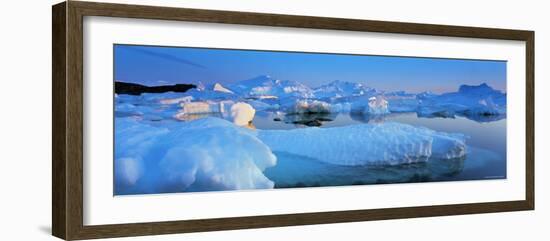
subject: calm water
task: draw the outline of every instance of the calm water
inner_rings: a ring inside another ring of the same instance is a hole
[[[314,123],[322,128],[389,121],[404,123],[416,126],[423,126],[437,131],[462,133],[467,135],[467,154],[465,158],[450,160],[430,160],[426,163],[394,166],[374,166],[353,167],[328,164],[311,159],[285,153],[275,153],[279,159],[277,165],[265,171],[265,175],[276,183],[277,188],[293,187],[328,186],[388,183],[470,180],[501,179],[506,177],[506,119],[487,122],[479,122],[462,117],[450,118],[420,118],[414,113],[406,113],[392,114],[374,119],[370,119],[362,115],[334,114],[319,116],[286,116],[275,113],[265,112],[258,112],[253,122],[257,129],[279,129],[310,128],[306,125],[294,123],[304,123],[311,124],[310,119],[320,119],[324,121]]]

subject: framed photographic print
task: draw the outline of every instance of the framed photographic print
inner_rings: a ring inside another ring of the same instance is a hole
[[[68,1],[53,6],[53,196],[52,235],[69,240],[360,221],[527,210],[534,210],[534,32],[530,31],[286,15]]]

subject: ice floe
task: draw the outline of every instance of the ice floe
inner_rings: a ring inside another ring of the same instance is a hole
[[[458,158],[466,154],[465,136],[461,134],[452,134],[434,131],[426,128],[397,123],[384,123],[382,124],[364,124],[330,128],[304,128],[288,130],[258,130],[258,137],[275,152],[283,152],[315,159],[324,162],[341,165],[397,164],[421,162],[426,161],[429,157],[444,159]]]

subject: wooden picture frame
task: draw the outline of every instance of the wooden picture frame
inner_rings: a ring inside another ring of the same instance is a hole
[[[52,61],[53,103],[52,166],[52,232],[54,236],[68,240],[166,234],[222,230],[333,223],[468,214],[528,210],[534,209],[534,57],[534,32],[530,31],[393,22],[255,13],[190,9],[101,3],[68,1],[53,6],[52,27]],[[525,199],[484,203],[408,207],[309,213],[175,221],[125,224],[116,224],[89,226],[83,224],[83,84],[83,16],[102,16],[122,18],[134,18],[270,26],[391,33],[524,41],[526,45],[525,53],[526,61],[526,114]]]

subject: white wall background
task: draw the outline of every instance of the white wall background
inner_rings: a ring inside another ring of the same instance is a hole
[[[545,104],[550,101],[548,96],[550,71],[546,66],[550,65],[550,33],[548,7],[545,1],[526,0],[514,2],[465,0],[451,2],[434,0],[399,1],[393,0],[376,1],[344,0],[332,1],[298,0],[260,1],[244,0],[224,1],[220,0],[184,1],[165,0],[161,1],[129,0],[124,2],[137,3],[148,3],[196,8],[308,15],[428,23],[536,30],[536,151],[536,211],[397,220],[232,231],[126,238],[121,240],[237,240],[380,240],[474,240],[549,240],[548,225],[550,221],[550,163],[544,136],[550,133],[545,123],[549,122],[550,113]],[[9,1],[2,4],[0,27],[2,35],[0,39],[0,145],[0,240],[57,240],[49,234],[51,229],[51,54],[51,5],[59,1],[34,0],[30,1]]]

